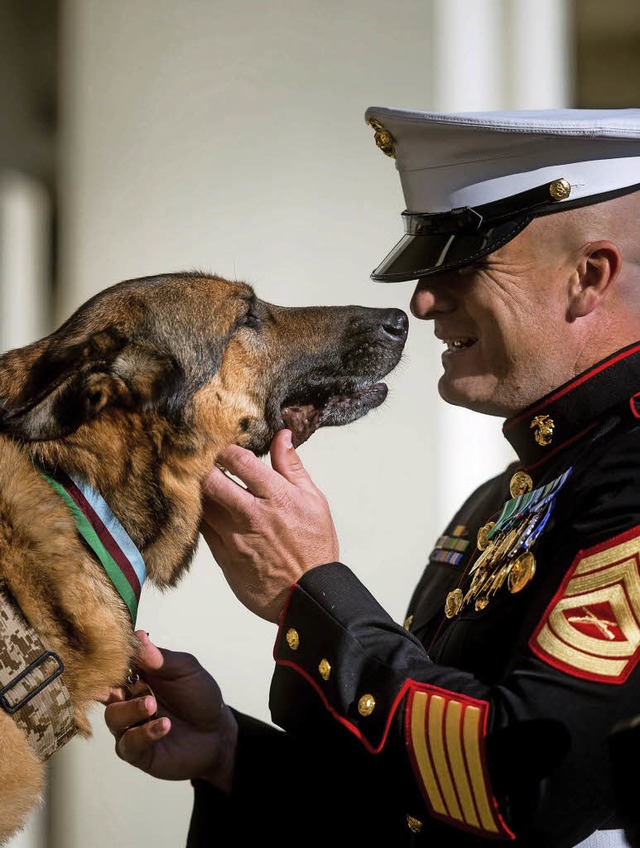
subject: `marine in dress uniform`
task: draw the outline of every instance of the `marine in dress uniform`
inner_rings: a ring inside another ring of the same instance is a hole
[[[522,848],[569,848],[580,843],[625,845],[617,810],[608,744],[611,727],[640,713],[640,340],[615,352],[505,421],[503,430],[518,459],[471,495],[436,541],[403,623],[394,622],[345,563],[333,562],[311,569],[293,587],[279,625],[270,700],[272,719],[284,732],[237,713],[240,730],[235,786],[229,799],[197,780],[189,845],[209,845],[227,824],[230,832],[273,836],[282,844],[478,846],[502,842]],[[450,115],[372,108],[365,115],[380,149],[396,161],[406,199],[405,235],[371,275],[381,282],[412,280],[468,265],[514,239],[534,218],[599,202],[640,189],[640,110],[586,112],[574,110]]]

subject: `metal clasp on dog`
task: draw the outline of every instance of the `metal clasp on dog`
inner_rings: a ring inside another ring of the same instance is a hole
[[[64,669],[64,664],[58,655],[51,650],[47,650],[0,689],[0,706],[8,713],[12,715],[17,712],[48,685],[63,673]],[[15,703],[11,704],[7,697],[8,693],[31,673],[42,665],[49,658],[53,659],[55,667],[33,690],[29,691]]]
[[[146,681],[141,680],[140,675],[130,668],[125,683],[125,696],[126,700],[142,697],[147,694],[152,695],[155,699],[155,695],[152,689]],[[157,710],[153,715],[138,722],[132,725],[132,727],[137,727],[157,717]]]

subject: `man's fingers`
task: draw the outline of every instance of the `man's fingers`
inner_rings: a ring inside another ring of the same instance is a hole
[[[151,694],[141,697],[125,701],[119,701],[108,704],[105,709],[105,721],[110,732],[117,737],[128,729],[142,721],[150,719],[157,712],[157,701]]]
[[[126,697],[125,689],[122,687],[114,687],[109,689],[103,690],[103,693],[95,699],[106,706],[110,704],[123,701]]]
[[[251,452],[236,445],[230,445],[218,456],[217,461],[244,485],[246,489],[227,476],[216,466],[204,481],[203,487],[206,494],[218,504],[228,508],[230,512],[246,512],[253,497],[264,499],[272,498],[285,490],[287,482],[296,485],[311,483],[310,478],[292,445],[291,433],[287,428],[277,432],[272,442],[270,450],[272,469]]]
[[[142,673],[143,681],[148,681],[152,688],[154,684],[154,678],[166,681],[175,680],[194,674],[199,673],[202,669],[196,658],[189,653],[173,651],[155,646],[150,640],[148,634],[144,631],[135,631],[139,642],[139,648],[136,658],[136,670]],[[134,695],[139,694],[134,691]]]
[[[233,500],[229,502],[230,506],[246,504],[251,495],[263,499],[271,497],[281,488],[283,482],[278,474],[263,461],[250,451],[235,445],[230,445],[218,456],[217,461],[246,486],[247,490],[235,483],[235,492],[230,485],[223,484],[216,476],[213,483],[219,486],[219,497],[209,491],[214,499],[225,505],[224,497],[229,496]],[[227,483],[234,483],[227,477]]]
[[[116,752],[121,759],[135,766],[144,767],[154,744],[168,734],[172,723],[168,717],[152,719],[157,709],[157,702],[153,696],[149,695],[127,701],[115,702],[105,708],[105,721],[109,730],[116,737]]]
[[[245,510],[247,504],[254,500],[253,494],[234,481],[218,467],[214,466],[204,480],[202,486],[204,493],[214,502],[214,506],[219,506],[233,512]],[[205,500],[205,514],[211,511]],[[235,472],[229,469],[233,473],[241,479]]]
[[[162,651],[150,641],[148,634],[144,630],[139,630],[135,633],[139,644],[136,656],[136,662],[138,670],[145,672],[155,672],[162,668],[165,659]]]
[[[293,485],[299,487],[309,484],[313,485],[309,476],[292,443],[290,431],[285,429],[277,432],[272,442],[270,450],[272,468]]]
[[[168,734],[172,724],[168,718],[163,717],[128,730],[119,737],[116,743],[116,751],[119,757],[132,765],[141,767],[145,765],[155,743]]]

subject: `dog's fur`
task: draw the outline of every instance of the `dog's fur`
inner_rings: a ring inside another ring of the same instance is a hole
[[[0,584],[14,599],[44,645],[60,656],[79,734],[90,735],[86,710],[110,687],[124,682],[136,647],[129,613],[107,576],[78,537],[70,512],[34,467],[34,463],[82,477],[103,496],[144,557],[148,578],[158,587],[174,586],[188,567],[197,544],[201,517],[201,484],[220,450],[234,442],[263,455],[276,431],[289,425],[297,446],[319,426],[347,424],[383,402],[387,386],[377,382],[398,364],[406,338],[408,321],[402,311],[351,306],[286,308],[259,301],[250,286],[195,272],[129,280],[98,293],[48,338],[0,356]],[[12,717],[0,708],[0,844],[21,827],[41,794],[44,768]]]

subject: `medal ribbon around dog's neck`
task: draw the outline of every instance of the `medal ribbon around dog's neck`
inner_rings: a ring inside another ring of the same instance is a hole
[[[144,561],[139,551],[100,493],[82,480],[60,471],[53,473],[39,469],[40,473],[67,505],[72,512],[78,532],[93,551],[128,608],[134,627],[136,619],[141,590],[146,574]]]

